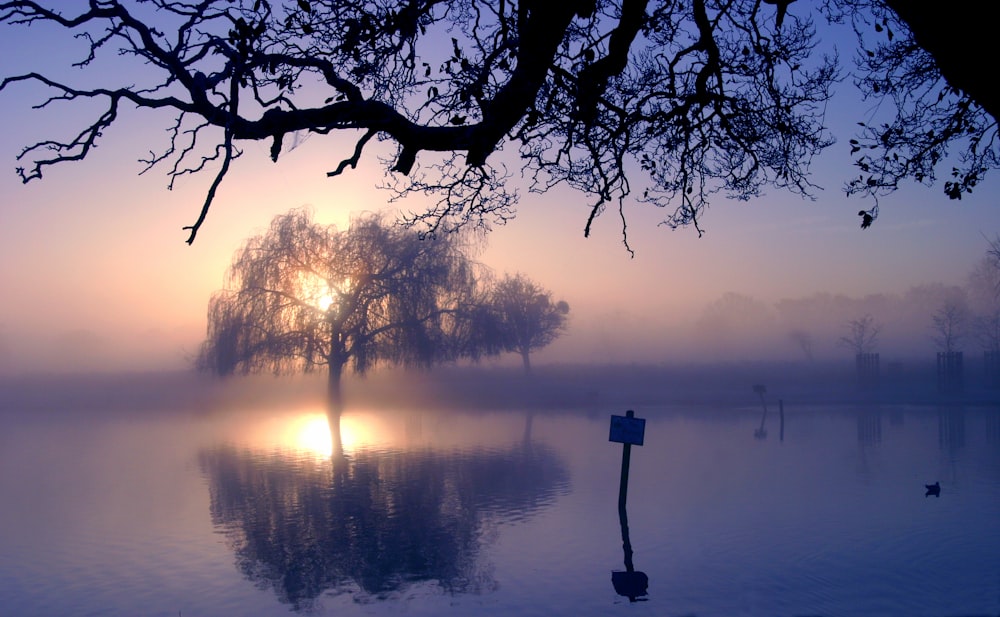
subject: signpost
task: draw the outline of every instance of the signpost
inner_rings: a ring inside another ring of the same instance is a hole
[[[642,572],[635,571],[632,557],[633,553],[629,536],[626,507],[631,445],[643,446],[644,439],[645,419],[634,417],[634,410],[628,410],[625,416],[611,415],[609,441],[623,444],[623,451],[618,505],[626,572],[612,572],[612,581],[616,592],[629,598],[632,602],[645,595],[648,584],[648,577]]]
[[[624,509],[626,503],[631,446],[636,445],[643,446],[644,437],[645,419],[634,417],[634,411],[628,410],[625,416],[612,415],[610,429],[609,441],[623,443],[623,450],[619,498],[619,508]]]

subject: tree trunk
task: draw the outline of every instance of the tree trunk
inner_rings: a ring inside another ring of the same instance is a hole
[[[339,415],[343,408],[341,383],[342,367],[330,364],[328,378],[328,410]]]
[[[527,349],[522,349],[521,352],[525,374],[525,375],[530,376],[531,374],[530,351]]]
[[[341,421],[340,414],[336,413],[331,410],[327,414],[328,423],[331,441],[331,458],[336,467],[338,463],[343,463],[344,455],[340,421]]]
[[[331,436],[332,456],[335,462],[343,457],[343,447],[340,427],[341,413],[343,408],[341,384],[342,366],[331,364],[328,373],[328,391],[327,410],[328,422]]]

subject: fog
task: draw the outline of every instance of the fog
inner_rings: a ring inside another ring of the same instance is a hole
[[[932,320],[946,303],[957,302],[968,310],[957,348],[966,352],[964,401],[996,401],[995,386],[985,375],[980,343],[972,326],[976,295],[974,285],[918,284],[900,293],[878,293],[858,297],[824,292],[769,302],[731,291],[673,321],[623,309],[604,311],[571,302],[569,326],[561,338],[532,355],[533,374],[527,377],[516,354],[446,364],[422,370],[383,366],[365,376],[347,375],[345,385],[346,407],[500,409],[535,408],[621,408],[663,403],[756,405],[752,385],[765,384],[773,396],[827,404],[877,400],[898,403],[921,403],[952,400],[953,393],[940,391],[935,377],[935,354],[940,350]],[[3,331],[0,340],[1,392],[0,409],[105,411],[192,410],[324,404],[324,372],[298,377],[253,376],[218,379],[193,371],[193,358],[202,336],[195,328],[173,332],[148,328],[123,342],[90,330],[69,330],[42,336]],[[867,315],[878,330],[876,350],[881,356],[881,382],[876,390],[860,388],[855,367],[855,350],[845,343],[851,322]]]
[[[915,286],[900,292],[875,293],[857,297],[840,293],[824,292],[769,301],[737,292],[725,292],[705,304],[658,315],[655,305],[633,305],[614,308],[587,306],[567,297],[571,308],[567,330],[557,341],[533,354],[533,364],[661,365],[749,362],[851,362],[855,352],[841,340],[849,333],[849,322],[870,315],[879,330],[875,350],[887,361],[931,361],[938,348],[932,317],[950,300],[967,306],[969,294],[964,285],[936,283]],[[0,375],[21,375],[35,373],[84,373],[130,371],[181,370],[190,369],[205,331],[202,323],[170,328],[103,326],[27,331],[0,328]],[[970,355],[982,349],[969,317],[959,339],[959,348]],[[509,354],[478,363],[481,368],[519,366],[521,358]],[[563,298],[554,287],[554,297]]]
[[[568,362],[574,359],[592,363],[686,363],[768,361],[827,361],[853,357],[853,351],[840,340],[849,333],[849,322],[870,314],[879,328],[877,349],[884,357],[903,359],[930,357],[936,352],[932,316],[951,298],[965,298],[965,290],[957,285],[929,284],[911,288],[901,293],[882,293],[856,297],[833,293],[821,293],[769,302],[735,292],[728,292],[680,319],[668,320],[623,309],[575,316],[565,337],[539,353],[539,358],[555,362]],[[964,348],[970,351],[980,349],[970,329],[966,335]]]

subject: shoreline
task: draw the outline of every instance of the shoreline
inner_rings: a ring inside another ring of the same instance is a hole
[[[984,373],[967,366],[963,387],[943,392],[938,386],[935,372],[919,366],[882,375],[877,384],[862,388],[852,365],[841,363],[788,364],[748,363],[709,365],[538,365],[529,377],[520,368],[480,365],[437,367],[429,370],[383,369],[366,377],[346,376],[343,381],[347,408],[359,406],[426,408],[463,408],[471,410],[524,409],[606,410],[660,406],[759,408],[761,401],[753,386],[765,385],[765,402],[776,407],[780,399],[787,405],[864,405],[1000,406],[1000,388],[986,382]],[[250,376],[220,380],[191,371],[29,375],[0,377],[0,412],[14,413],[88,411],[149,413],[167,411],[209,412],[216,407],[282,407],[291,404],[323,404],[326,375],[317,373],[299,377]]]

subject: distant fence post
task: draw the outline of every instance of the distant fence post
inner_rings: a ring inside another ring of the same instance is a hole
[[[862,389],[876,389],[879,384],[879,380],[880,370],[879,366],[880,360],[878,353],[858,353],[856,356],[856,368],[858,383]]]
[[[987,386],[992,389],[996,389],[1000,388],[1000,351],[992,350],[984,351],[985,382]]]
[[[937,379],[939,391],[944,392],[957,392],[962,390],[963,386],[963,352],[937,352]]]
[[[881,415],[877,410],[873,411],[867,410],[859,414],[857,418],[857,430],[858,442],[863,445],[875,445],[881,443],[882,439],[882,428]]]

